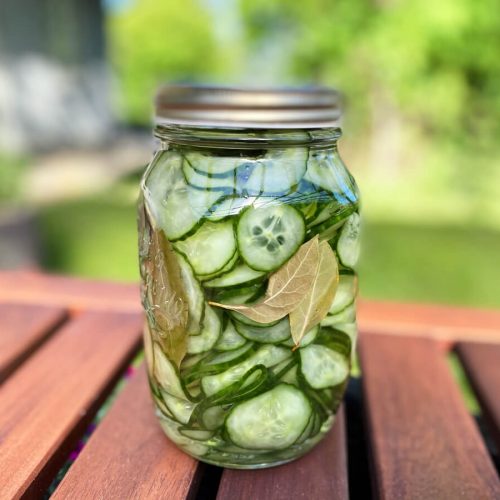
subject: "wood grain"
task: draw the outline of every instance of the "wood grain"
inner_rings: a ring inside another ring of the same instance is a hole
[[[375,488],[381,499],[407,499],[416,500],[441,499],[500,499],[500,482],[473,420],[466,410],[460,393],[450,374],[444,357],[432,340],[419,338],[402,338],[374,334],[361,336],[360,354],[367,419],[375,477]]]
[[[93,435],[51,498],[56,499],[71,499],[76,498],[80,500],[101,498],[106,499],[159,499],[178,500],[185,499],[196,488],[201,468],[196,460],[180,451],[164,434],[154,413],[145,372],[142,368],[134,376]]]
[[[474,343],[459,343],[457,346],[457,352],[462,362],[467,375],[482,409],[484,418],[492,437],[500,451],[500,345],[493,345]]]
[[[0,384],[34,351],[53,333],[54,329],[64,321],[66,314],[65,309],[54,307],[45,307],[32,305],[8,304],[0,304]]]
[[[347,460],[344,412],[342,408],[338,414],[335,424],[331,431],[323,441],[307,455],[293,462],[274,468],[258,470],[224,470],[218,494],[217,500],[252,500],[256,499],[289,500],[303,499],[326,500],[340,500],[348,498],[348,487]]]
[[[358,317],[360,329],[368,333],[380,333],[401,336],[418,336],[436,339],[445,342],[449,345],[457,340],[472,340],[480,342],[500,343],[500,310],[493,310],[457,307],[438,305],[390,302],[358,300]]]
[[[140,312],[141,308],[138,284],[125,284],[38,273],[34,271],[2,271],[0,275],[0,302],[10,302],[29,303],[43,305],[49,305],[68,308],[73,312],[78,312],[86,309],[106,311]]]
[[[9,378],[0,389],[0,498],[39,497],[65,459],[68,453],[91,419],[93,415],[138,347],[142,320],[140,315],[92,312],[83,314],[66,325],[50,339]]]

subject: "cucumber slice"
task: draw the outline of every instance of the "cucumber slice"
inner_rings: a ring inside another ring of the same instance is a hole
[[[333,194],[339,203],[346,204],[357,202],[356,188],[353,184],[352,179],[344,165],[337,155],[323,150],[311,150],[307,163],[307,169],[303,179]]]
[[[235,189],[235,180],[234,175],[230,174],[226,176],[210,176],[204,173],[201,173],[196,170],[185,160],[182,165],[182,170],[186,180],[189,185],[201,191],[218,192],[220,196],[225,193],[233,193]]]
[[[237,239],[241,256],[248,266],[259,271],[272,271],[276,270],[293,255],[304,240],[305,230],[305,224],[301,213],[291,206],[285,205],[277,205],[264,208],[249,208],[241,216],[237,226]]]
[[[206,219],[216,222],[229,216],[233,216],[238,214],[245,208],[253,204],[258,198],[256,197],[227,196],[211,207],[209,212],[206,216]]]
[[[341,231],[337,245],[337,253],[342,264],[349,268],[353,268],[358,261],[360,252],[359,236],[360,220],[359,214],[355,212],[347,219]]]
[[[241,347],[246,343],[246,339],[239,334],[236,330],[232,322],[228,321],[227,325],[218,341],[215,346],[215,349],[221,351],[231,351],[237,349]]]
[[[335,326],[336,324],[354,322],[356,319],[356,312],[355,307],[353,302],[352,304],[346,307],[341,311],[333,315],[327,315],[320,323],[321,326]]]
[[[216,344],[221,332],[221,322],[217,314],[211,306],[205,304],[205,311],[202,331],[197,335],[191,335],[188,337],[187,350],[187,354],[196,354],[210,350]]]
[[[351,361],[353,361],[355,357],[356,351],[357,340],[358,332],[357,326],[355,322],[351,322],[347,323],[340,323],[335,325],[335,329],[340,331],[346,334],[350,338],[351,344]]]
[[[210,176],[216,175],[223,175],[235,170],[244,160],[240,157],[214,156],[212,152],[207,153],[203,152],[192,151],[185,154],[184,157],[192,168],[202,173],[204,173]]]
[[[264,271],[257,271],[244,264],[240,264],[229,272],[217,278],[204,282],[204,287],[217,288],[223,288],[225,289],[235,287],[248,286],[261,281],[266,274]]]
[[[176,369],[163,352],[158,344],[154,343],[153,348],[154,366],[153,371],[155,379],[164,391],[176,397],[183,399],[187,399],[183,389]]]
[[[353,274],[339,274],[339,281],[336,293],[333,301],[328,313],[331,315],[337,314],[354,302],[357,292],[357,277]]]
[[[226,427],[228,435],[233,443],[246,449],[258,449],[277,450],[286,448],[294,443],[303,432],[312,414],[312,409],[308,400],[302,392],[295,387],[287,384],[280,384],[269,391],[237,405],[232,409],[226,420]]]
[[[237,168],[236,175],[237,191],[240,193],[246,193],[250,195],[261,194],[271,195],[274,194],[285,194],[291,191],[294,186],[298,185],[306,170],[306,165],[308,153],[307,148],[286,148],[284,149],[272,149],[267,153],[265,158],[256,160],[248,160]]]
[[[301,340],[300,343],[299,348],[301,348],[305,347],[313,342],[316,338],[319,331],[319,325],[317,325],[307,332]],[[282,344],[286,346],[291,347],[295,346],[295,341],[291,338],[290,338],[285,341]]]
[[[196,334],[200,331],[200,327],[202,316],[204,309],[204,296],[201,288],[193,273],[192,268],[182,254],[177,253],[177,257],[181,273],[181,277],[184,287],[184,291],[187,298],[188,306],[188,317],[187,334]]]
[[[277,322],[275,325],[263,327],[261,323],[259,327],[244,324],[237,322],[235,323],[235,327],[238,333],[250,341],[260,342],[259,343],[273,344],[282,342],[290,338],[290,327],[288,317],[285,317]]]
[[[305,379],[312,388],[317,389],[321,389],[335,386],[345,381],[349,374],[349,364],[347,359],[341,354],[333,350],[321,345],[316,345],[312,344],[300,350],[301,366],[301,371]]]
[[[210,431],[201,429],[181,428],[179,432],[184,436],[199,441],[205,441],[213,437],[214,432]]]
[[[233,256],[227,263],[224,267],[220,269],[220,270],[208,275],[200,275],[199,277],[201,281],[210,280],[222,275],[232,270],[236,264],[238,260],[239,256],[237,252],[235,252]]]
[[[221,193],[207,191],[201,192],[187,186],[182,171],[182,159],[180,155],[169,152],[162,152],[154,159],[145,176],[143,187],[146,203],[156,222],[164,231],[169,240],[174,241],[184,236],[196,228],[202,218],[208,211],[221,197]]]
[[[172,414],[166,406],[164,402],[162,397],[160,396],[153,395],[154,402],[157,409],[162,415],[167,417],[170,418],[174,418]]]
[[[258,365],[263,365],[268,368],[275,365],[290,357],[292,353],[289,349],[270,344],[263,346],[251,356],[242,362],[219,374],[203,377],[202,382],[202,388],[206,395],[210,396],[222,390],[241,379],[249,370]]]
[[[281,377],[281,381],[290,384],[297,386],[298,386],[297,372],[298,368],[296,364],[294,366],[283,375]]]
[[[184,254],[192,267],[196,275],[209,275],[221,270],[227,265],[234,256],[236,252],[236,243],[232,221],[227,221],[218,223],[206,222],[197,230],[195,234],[184,240],[176,242],[174,246],[176,250]]]
[[[201,416],[201,420],[204,426],[207,429],[212,431],[222,426],[224,423],[225,418],[229,410],[220,406],[213,406],[206,409]]]
[[[216,293],[214,298],[216,302],[228,304],[236,304],[238,305],[250,303],[256,300],[265,294],[265,287],[259,284],[255,284],[248,287],[239,288],[222,291]]]
[[[276,320],[272,322],[268,323],[260,323],[255,321],[236,311],[230,311],[229,313],[235,321],[235,323],[249,326],[259,328],[265,328],[273,326],[277,324],[281,320]]]
[[[193,412],[196,406],[196,404],[190,402],[184,399],[180,399],[168,393],[169,392],[162,391],[162,397],[165,404],[168,409],[175,419],[179,422],[184,424],[188,423]]]
[[[253,346],[251,343],[247,343],[242,346],[236,349],[231,350],[220,353],[215,355],[206,365],[207,366],[229,365],[230,362],[237,360],[241,360],[253,353]]]
[[[196,457],[203,456],[208,452],[209,448],[203,444],[194,442],[188,437],[184,436],[180,433],[178,424],[168,419],[160,418],[159,421],[161,426],[168,438],[188,453]]]

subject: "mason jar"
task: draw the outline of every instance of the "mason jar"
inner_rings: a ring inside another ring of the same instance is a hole
[[[340,158],[336,145],[339,138],[339,95],[331,89],[250,90],[168,85],[159,91],[156,103],[156,129],[159,146],[143,177],[138,212],[142,301],[146,315],[144,340],[150,387],[159,421],[166,435],[183,451],[205,462],[231,468],[264,468],[294,460],[314,447],[329,432],[346,387],[356,338],[355,301],[357,290],[356,265],[359,253],[359,201],[356,183]]]

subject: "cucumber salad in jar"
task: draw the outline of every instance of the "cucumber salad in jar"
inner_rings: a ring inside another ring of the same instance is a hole
[[[228,127],[175,126],[158,127],[157,134],[163,141],[143,177],[139,211],[141,289],[146,318],[144,341],[150,388],[161,426],[169,438],[181,449],[204,462],[235,468],[257,468],[283,464],[304,454],[323,438],[331,427],[347,383],[356,340],[355,301],[357,290],[356,264],[359,256],[359,204],[356,184],[337,154],[336,142],[341,132],[334,127],[248,131]]]

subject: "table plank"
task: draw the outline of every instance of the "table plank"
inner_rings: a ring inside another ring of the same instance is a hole
[[[500,343],[500,310],[494,310],[427,304],[405,303],[365,300],[358,300],[358,317],[360,329],[369,333],[393,334],[399,336],[421,336],[444,341],[449,344],[456,340],[472,340],[480,342]]]
[[[33,305],[13,304],[0,304],[0,384],[4,381],[25,359],[43,343],[64,320],[66,316],[65,310],[57,307],[45,307]]]
[[[196,460],[182,452],[166,438],[154,414],[145,370],[141,368],[134,376],[93,435],[53,495],[52,499],[63,499],[76,498],[80,500],[100,498],[111,499],[120,499],[163,498],[171,500],[180,500],[193,495],[202,469]]]
[[[288,500],[303,499],[328,500],[332,499],[339,500],[348,499],[348,482],[346,440],[344,410],[340,409],[335,424],[331,431],[321,443],[309,453],[296,461],[274,468],[258,470],[224,470],[218,494],[217,500],[248,500],[259,499]]]
[[[88,424],[99,406],[138,347],[142,319],[139,315],[89,312],[81,315],[66,325],[54,335],[9,378],[0,389],[0,479],[2,498],[40,495],[64,461],[69,451]]]
[[[141,308],[138,284],[128,284],[45,274],[34,271],[1,271],[0,276],[0,302],[35,303],[33,304],[62,306],[77,312],[87,309],[105,311],[141,312]]]
[[[500,345],[495,345],[475,343],[459,343],[457,346],[457,352],[463,364],[464,368],[482,409],[485,421],[498,449],[500,450]]]
[[[496,473],[473,420],[466,410],[458,388],[452,378],[443,355],[432,340],[420,338],[399,338],[392,336],[372,334],[361,336],[360,355],[369,439],[371,444],[373,467],[375,475],[375,488],[382,499],[457,499],[500,498],[500,484]]]

